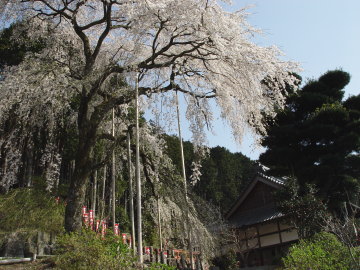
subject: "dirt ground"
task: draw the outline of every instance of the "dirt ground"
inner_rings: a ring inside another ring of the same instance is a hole
[[[0,270],[4,270],[2,269],[9,270],[19,270],[28,269],[32,269],[32,266],[35,266],[35,263],[20,263],[18,264],[1,265],[0,266]]]
[[[0,270],[28,270],[26,269],[33,270],[39,270],[52,269],[53,263],[48,259],[40,259],[42,260],[37,260],[34,262],[30,262],[14,264],[6,265],[0,265]]]

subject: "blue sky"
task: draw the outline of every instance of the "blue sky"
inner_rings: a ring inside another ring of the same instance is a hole
[[[256,43],[263,46],[276,45],[285,53],[285,59],[295,61],[300,63],[304,71],[300,74],[304,80],[318,77],[328,70],[341,68],[351,74],[351,81],[345,90],[345,97],[360,94],[360,0],[248,0],[234,0],[232,6],[224,5],[226,10],[236,10],[248,5],[253,5],[249,10],[250,14],[248,20],[252,25],[263,30],[264,35],[256,39]],[[210,146],[222,145],[233,152],[241,152],[253,159],[257,159],[262,150],[253,146],[253,140],[250,134],[245,137],[242,146],[237,146],[232,137],[230,129],[219,120],[215,124],[216,135],[208,134]],[[184,139],[190,139],[190,133],[184,132]]]

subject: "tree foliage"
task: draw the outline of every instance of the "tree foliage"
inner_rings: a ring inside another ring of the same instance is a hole
[[[193,168],[192,163],[198,156],[194,152],[194,145],[188,141],[184,141],[184,151],[186,172],[189,185],[192,189],[194,193],[220,209],[222,213],[228,210],[239,195],[246,184],[254,178],[257,168],[256,163],[240,153],[232,153],[225,148],[220,146],[209,148],[209,152],[203,157],[201,157],[200,165],[200,180],[194,184],[190,181]],[[174,136],[163,135],[166,141],[166,152],[174,163],[179,174],[181,174],[181,156],[179,139]]]
[[[285,184],[284,188],[278,190],[275,194],[276,201],[280,211],[283,213],[288,223],[294,225],[300,238],[307,238],[311,237],[315,234],[321,232],[324,228],[328,214],[326,205],[317,197],[316,190],[312,184],[306,184],[304,188],[300,189],[299,185],[295,179],[288,179]]]
[[[217,267],[221,270],[227,270],[236,269],[237,265],[236,254],[234,251],[230,251],[226,253],[227,254],[216,256],[218,257],[213,258],[212,263],[213,265]]]
[[[57,238],[57,246],[56,250],[58,255],[55,260],[55,269],[102,269],[140,269],[141,267],[136,264],[136,259],[132,254],[131,250],[126,245],[122,243],[122,239],[113,235],[108,235],[103,239],[93,231],[83,230],[84,231],[69,234],[65,234]]]
[[[57,203],[54,197],[45,192],[44,188],[18,188],[4,195],[0,196],[0,232],[4,234],[16,231],[29,233],[38,232],[38,231],[58,234],[63,231],[64,207],[63,202]]]
[[[320,233],[308,240],[300,240],[300,242],[289,248],[289,254],[283,259],[284,269],[289,270],[306,270],[310,269],[317,270],[344,270],[357,269],[354,266],[351,258],[346,247],[340,242],[338,240],[335,235],[328,233]],[[360,252],[357,246],[354,250],[359,261]]]
[[[265,121],[269,124],[268,135],[264,137],[263,144],[267,149],[260,157],[260,161],[271,169],[270,173],[283,176],[292,176],[296,178],[302,188],[308,183],[314,184],[318,195],[327,203],[331,211],[338,211],[344,201],[350,201],[355,200],[359,193],[359,166],[360,158],[359,154],[360,148],[360,96],[352,96],[343,101],[344,89],[350,79],[350,74],[340,70],[334,70],[326,73],[317,80],[310,80],[300,91],[293,91],[289,88],[291,94],[287,97],[285,109],[279,111],[274,121],[270,120]]]
[[[166,154],[170,157],[172,161],[175,166],[178,173],[180,176],[182,173],[182,165],[181,161],[180,142],[178,137],[176,136],[163,135],[166,142],[166,151],[165,149]],[[186,176],[189,181],[191,174],[191,165],[193,160],[195,159],[194,146],[190,141],[183,141],[183,146],[185,165]]]
[[[19,42],[15,39],[13,37],[14,28],[21,26],[18,24],[14,24],[9,27],[2,30],[0,37],[0,70],[2,70],[6,67],[15,66],[21,63],[24,59],[27,53],[36,53],[40,51],[44,48],[45,44],[40,40],[42,39],[32,40],[29,39],[25,42]],[[26,36],[25,31],[22,35]]]
[[[255,175],[257,167],[255,163],[245,156],[240,153],[233,153],[222,147],[218,146],[210,149],[209,156],[202,161],[201,180],[194,187],[195,192],[216,206],[220,208],[221,212],[226,212],[232,205],[246,185],[252,180]]]

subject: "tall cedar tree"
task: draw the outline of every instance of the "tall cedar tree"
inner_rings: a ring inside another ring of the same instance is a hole
[[[297,178],[301,187],[305,187],[306,183],[314,184],[318,190],[317,194],[327,203],[330,210],[336,212],[343,206],[343,202],[355,200],[359,195],[360,165],[360,95],[350,97],[344,101],[344,87],[350,82],[350,75],[342,70],[327,71],[317,80],[311,80],[300,90],[296,92],[290,89],[290,94],[287,98],[285,108],[279,112],[274,121],[266,120],[269,125],[268,134],[263,141],[263,145],[268,150],[260,156],[260,162],[271,168],[270,173],[279,176],[293,176]]]

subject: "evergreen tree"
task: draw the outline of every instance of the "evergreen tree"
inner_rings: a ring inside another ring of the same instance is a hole
[[[179,139],[177,136],[173,135],[169,135],[163,134],[163,137],[166,142],[166,153],[171,159],[176,168],[177,171],[179,175],[182,175],[181,154],[180,151],[180,144]],[[194,148],[193,144],[189,141],[185,141],[183,142],[183,146],[185,161],[185,168],[187,179],[190,179],[191,171],[191,166],[192,162],[194,159]]]
[[[22,24],[18,23],[12,25],[9,27],[2,30],[0,34],[0,67],[1,71],[5,66],[15,66],[21,63],[27,53],[35,53],[40,51],[44,48],[45,44],[40,38],[34,41],[27,38],[27,34],[24,30],[21,34],[22,38],[26,41],[19,43],[13,36],[14,28],[21,26]]]
[[[195,187],[196,193],[219,207],[222,212],[226,212],[237,198],[247,183],[254,177],[256,169],[255,163],[245,156],[240,153],[232,153],[223,147],[217,146],[218,147],[211,148],[209,157],[205,159],[202,165],[202,175],[201,180]]]
[[[210,149],[210,153],[201,163],[201,174],[200,181],[195,184],[193,188],[194,193],[214,205],[218,206],[222,212],[226,212],[235,200],[236,200],[246,184],[254,177],[256,171],[256,167],[255,163],[245,156],[240,153],[232,153],[224,147],[217,146]],[[163,135],[167,145],[167,153],[172,160],[178,173],[181,174],[180,148],[178,138],[175,136]],[[194,147],[192,143],[188,141],[184,141],[184,148],[185,164],[187,177],[188,181],[192,172],[191,169],[191,165],[194,158]]]
[[[263,145],[268,150],[260,156],[260,161],[271,169],[270,173],[280,176],[295,176],[303,188],[306,183],[314,184],[318,191],[318,195],[327,202],[330,210],[339,210],[344,201],[354,200],[358,196],[360,175],[359,170],[360,158],[359,154],[360,146],[360,96],[353,96],[344,101],[344,87],[350,82],[350,74],[340,70],[334,70],[326,73],[317,80],[311,80],[300,90],[296,92],[290,89],[285,108],[279,112],[274,121],[269,120],[268,134],[263,141]]]

